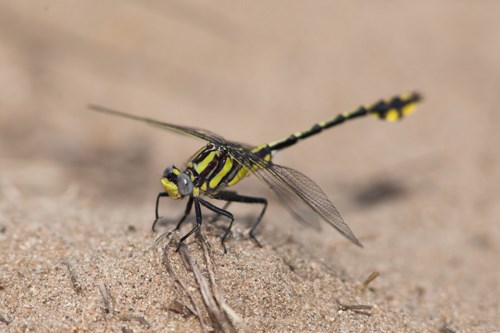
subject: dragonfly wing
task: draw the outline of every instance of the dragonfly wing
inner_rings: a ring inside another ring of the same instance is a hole
[[[121,111],[119,111],[102,106],[91,104],[87,107],[94,111],[109,114],[126,118],[142,122],[150,125],[156,127],[168,130],[182,134],[194,137],[210,142],[218,144],[223,144],[227,141],[224,138],[214,133],[207,130],[195,128],[176,125],[168,123],[162,122],[149,118],[126,113]]]
[[[307,204],[288,187],[278,185],[274,177],[269,177],[269,173],[266,173],[257,171],[255,174],[258,178],[268,185],[278,198],[284,207],[286,207],[292,216],[298,221],[303,224],[313,228],[319,231],[320,227],[319,221],[316,214],[312,214],[311,209]]]
[[[318,215],[356,245],[362,246],[347,224],[346,224],[336,208],[319,186],[315,182],[305,175],[294,169],[278,165],[263,159],[256,154],[249,151],[230,151],[235,159],[251,171],[258,178],[267,184],[278,196],[287,208],[291,211],[293,216],[304,222],[310,224],[311,216]]]
[[[297,197],[317,214],[321,217],[343,235],[358,246],[362,246],[359,241],[349,227],[344,221],[340,214],[333,204],[319,186],[307,176],[296,170],[268,162],[268,167],[263,169],[257,169],[254,173],[257,177],[263,180],[273,189],[280,189],[274,193],[283,192],[288,192],[290,197],[295,196],[294,200],[289,202],[297,202]],[[292,209],[296,215],[298,212],[303,219],[304,217],[303,212]]]

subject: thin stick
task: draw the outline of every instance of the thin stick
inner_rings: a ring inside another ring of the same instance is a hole
[[[69,258],[67,256],[64,261],[64,263],[67,267],[68,271],[70,275],[71,282],[73,287],[76,292],[76,293],[80,293],[82,290],[82,289],[81,285],[76,276],[75,272],[73,271],[71,263]]]
[[[362,284],[361,287],[362,290],[365,290],[371,282],[377,278],[381,274],[377,271],[374,271],[368,276]]]
[[[104,309],[106,313],[113,313],[113,311],[110,300],[110,297],[106,287],[104,283],[101,281],[99,284],[99,289],[101,294],[103,298],[104,305]]]
[[[208,246],[209,245],[205,237],[200,233],[200,236],[206,264],[208,273],[212,288],[213,293],[216,301],[228,317],[226,320],[234,322],[241,326],[244,325],[242,318],[226,303],[223,297],[219,291],[215,280],[215,276],[211,259]]]
[[[374,307],[370,305],[355,304],[351,305],[343,304],[339,304],[339,309],[343,311],[352,310],[370,310]]]
[[[180,252],[182,258],[187,268],[191,269],[196,280],[199,286],[200,292],[205,305],[214,325],[217,327],[213,328],[217,331],[223,332],[224,330],[223,322],[227,322],[229,326],[231,331],[235,331],[235,330],[230,321],[226,320],[225,316],[221,312],[210,290],[210,288],[206,280],[201,273],[194,259],[191,255],[185,244],[181,243]]]
[[[355,313],[364,315],[369,316],[371,316],[371,313],[367,311],[371,311],[374,307],[370,305],[356,304],[349,305],[340,303],[337,299],[337,303],[340,311],[351,311]]]
[[[163,258],[162,262],[171,276],[173,277],[175,282],[179,284],[179,285],[184,291],[187,295],[190,300],[192,305],[193,305],[194,309],[188,308],[198,319],[203,332],[208,332],[206,325],[201,315],[201,312],[193,296],[190,292],[187,286],[179,279],[170,263],[168,256],[168,246],[165,246],[163,252]]]

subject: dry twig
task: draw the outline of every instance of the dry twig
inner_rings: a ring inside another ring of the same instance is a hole
[[[377,278],[380,274],[378,271],[374,271],[368,276],[362,284],[361,286],[361,290],[365,290],[371,282]]]
[[[197,281],[202,298],[206,308],[212,321],[215,326],[215,330],[220,332],[224,331],[223,323],[228,322],[229,326],[235,331],[230,322],[225,318],[221,312],[219,307],[212,295],[210,288],[206,280],[201,273],[194,259],[191,255],[186,245],[182,243],[180,249],[180,253],[186,267],[192,271],[196,281]]]
[[[215,300],[223,311],[229,318],[225,318],[229,321],[230,320],[235,323],[241,326],[245,324],[242,319],[225,301],[224,298],[219,291],[216,284],[214,271],[209,250],[209,244],[205,237],[201,233],[200,235],[201,241],[204,254],[204,257],[210,281],[212,286],[212,290],[215,298]]]
[[[73,287],[76,292],[76,293],[80,293],[82,290],[82,289],[81,285],[76,276],[75,272],[73,271],[71,263],[69,257],[65,258],[64,263],[67,267],[68,271],[70,275],[71,282]]]
[[[104,305],[104,309],[106,313],[112,313],[114,312],[112,307],[111,304],[111,300],[105,284],[101,281],[99,284],[99,289],[101,294],[103,298]]]
[[[174,279],[174,280],[184,291],[187,295],[190,300],[191,304],[193,305],[194,309],[191,308],[184,304],[198,319],[203,332],[208,332],[206,325],[203,319],[199,308],[193,296],[186,285],[178,277],[170,263],[168,255],[169,248],[165,245],[163,252],[163,259],[162,261],[168,272]]]
[[[361,315],[371,316],[370,312],[373,308],[374,307],[370,305],[356,304],[349,305],[341,303],[337,300],[338,307],[340,311],[351,311],[357,314],[363,314]]]

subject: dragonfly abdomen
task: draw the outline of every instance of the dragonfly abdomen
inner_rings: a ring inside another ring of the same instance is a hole
[[[317,123],[307,130],[296,132],[285,138],[268,144],[271,151],[277,151],[291,146],[302,140],[319,133],[325,130],[350,120],[367,115],[372,115],[380,119],[392,122],[397,121],[412,113],[417,102],[421,100],[420,94],[416,93],[408,93],[395,96],[388,99],[384,99],[372,104],[361,106],[353,111],[341,113],[334,118],[326,121]]]

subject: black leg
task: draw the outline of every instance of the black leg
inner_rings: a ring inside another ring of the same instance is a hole
[[[152,230],[156,232],[155,228],[158,221],[160,219],[159,214],[159,202],[161,197],[168,197],[168,193],[166,192],[160,192],[157,197],[156,201],[155,214],[155,219],[152,226]]]
[[[218,222],[218,220],[221,215],[220,214],[216,214],[207,222],[211,224],[212,224],[216,222],[217,220]],[[227,210],[227,209],[231,202],[229,201],[227,201],[221,209],[223,210]]]
[[[174,230],[178,230],[179,229],[181,225],[189,215],[191,211],[193,202],[193,199],[190,197],[186,206],[184,214],[181,218],[180,220],[177,224]],[[158,217],[154,222],[152,228],[154,232],[155,230],[156,232],[155,227],[159,219]]]
[[[168,238],[169,238],[171,234],[179,229],[182,223],[183,223],[187,216],[189,216],[190,212],[192,208],[193,202],[193,198],[189,196],[189,200],[186,206],[184,214],[181,218],[176,227],[172,230],[163,234],[159,237],[157,238],[156,243],[158,243],[161,239]],[[153,232],[154,230],[154,224],[153,226]],[[156,225],[156,220],[155,223]]]
[[[182,243],[183,242],[192,234],[200,228],[202,221],[202,217],[200,203],[201,198],[200,200],[198,197],[191,197],[189,202],[188,203],[188,207],[186,207],[186,211],[189,206],[189,210],[191,207],[194,200],[195,209],[196,221],[196,226],[192,229],[186,234],[182,237],[180,239],[177,246],[176,251],[178,251]],[[178,227],[179,227],[185,217],[179,222]]]
[[[175,229],[176,230],[178,230],[179,229],[181,225],[189,215],[191,211],[193,203],[193,197],[189,197],[188,203],[187,203],[184,214],[178,223]]]
[[[255,197],[240,195],[235,192],[231,191],[222,191],[217,194],[213,199],[224,200],[230,202],[235,202],[255,204],[262,204],[263,206],[262,210],[257,219],[251,227],[249,233],[250,237],[260,246],[261,246],[260,242],[257,239],[254,234],[255,229],[259,225],[266,210],[268,202],[266,198]],[[230,230],[231,224],[226,233],[227,235]]]
[[[224,243],[224,242],[230,231],[233,223],[234,219],[233,215],[229,212],[214,205],[202,199],[199,199],[201,204],[212,211],[219,215],[222,215],[230,219],[230,223],[224,234],[221,239],[221,245],[223,246],[224,252],[225,253],[227,253],[227,249]]]

